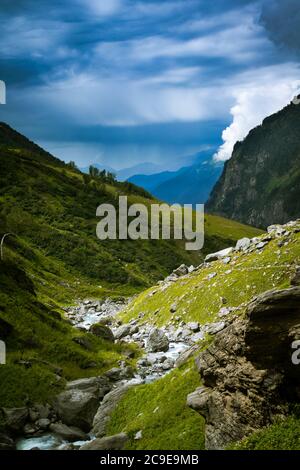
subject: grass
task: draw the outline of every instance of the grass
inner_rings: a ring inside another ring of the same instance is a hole
[[[132,450],[204,450],[204,419],[197,413],[186,406],[187,395],[199,386],[199,377],[192,360],[189,363],[171,372],[161,379],[153,383],[131,388],[113,413],[107,430],[108,436],[121,432],[127,432],[130,438],[129,443],[126,448]],[[138,440],[133,439],[137,431],[142,431],[142,438]]]
[[[278,422],[266,428],[262,429],[239,442],[230,446],[231,451],[232,450],[300,450],[300,419],[295,416],[291,416],[281,422]]]
[[[203,324],[214,321],[219,317],[217,315],[224,303],[229,307],[238,307],[249,301],[258,294],[271,289],[283,287],[289,285],[289,279],[296,265],[300,260],[300,233],[291,235],[291,242],[278,250],[278,239],[269,243],[262,252],[257,251],[247,254],[235,254],[230,263],[226,265],[221,261],[214,262],[188,276],[166,286],[162,285],[157,285],[138,295],[130,305],[122,312],[121,317],[124,322],[128,322],[130,319],[138,317],[139,313],[144,312],[144,317],[139,321],[148,321],[154,325],[161,326],[174,320],[173,316],[185,321],[198,321]],[[175,314],[171,314],[170,307],[176,303],[177,309]]]

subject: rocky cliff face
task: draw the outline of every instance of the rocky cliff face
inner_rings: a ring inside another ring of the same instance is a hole
[[[291,104],[279,112],[265,119],[262,125],[252,130],[243,142],[238,142],[235,147],[231,158],[225,165],[223,173],[212,193],[207,206],[208,211],[256,226],[264,228],[273,223],[284,223],[299,216],[300,212],[300,105]]]
[[[206,423],[206,449],[222,449],[232,442],[237,441],[257,430],[272,423],[274,418],[286,415],[289,403],[300,401],[300,366],[293,363],[292,358],[293,352],[292,343],[300,339],[300,287],[296,286],[287,289],[267,292],[258,297],[248,305],[245,318],[237,320],[226,329],[216,335],[214,343],[195,360],[204,385],[188,396],[188,405],[205,417]]]

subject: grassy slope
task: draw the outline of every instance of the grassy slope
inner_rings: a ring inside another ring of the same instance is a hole
[[[68,379],[99,374],[105,369],[112,367],[123,356],[121,348],[88,336],[92,351],[88,351],[72,341],[75,335],[83,335],[59,318],[63,314],[61,307],[68,304],[74,304],[78,298],[132,295],[157,281],[183,262],[196,263],[202,258],[198,254],[186,252],[182,242],[156,241],[117,241],[99,242],[95,235],[96,220],[95,215],[96,207],[103,202],[115,203],[119,195],[128,193],[129,203],[142,202],[149,206],[153,201],[143,190],[121,183],[103,183],[85,178],[80,172],[58,160],[6,126],[0,123],[0,234],[9,231],[18,235],[6,239],[4,251],[5,262],[0,264],[0,338],[7,342],[8,364],[0,369],[0,406],[17,406],[29,401],[45,400],[51,397]],[[255,230],[245,226],[208,216],[206,250],[221,248],[227,244],[229,239],[236,239]],[[6,336],[1,319],[11,324],[12,332]],[[20,360],[31,362],[32,366],[27,369],[15,362]],[[62,368],[62,380],[57,380],[55,368]]]
[[[133,450],[201,450],[205,449],[204,436],[204,420],[199,414],[186,407],[186,398],[188,393],[199,386],[199,377],[193,362],[172,371],[162,379],[151,384],[132,388],[127,394],[113,414],[108,429],[108,434],[114,434],[125,430],[131,437],[127,448]],[[142,439],[138,440],[134,439],[135,434],[142,430]]]
[[[174,316],[186,321],[199,321],[201,324],[220,320],[217,315],[222,305],[222,297],[227,300],[227,306],[235,307],[249,301],[253,296],[273,288],[282,288],[289,285],[289,279],[295,267],[300,261],[300,234],[292,234],[292,242],[278,250],[277,241],[272,241],[260,254],[256,251],[250,254],[237,254],[231,265],[225,265],[220,261],[213,262],[209,267],[187,276],[165,288],[156,286],[139,295],[120,316],[125,323],[142,312],[146,314],[140,322],[148,321],[159,327],[171,321],[170,306],[175,303],[178,307]],[[124,430],[145,430],[145,437],[140,441],[131,441],[129,447],[145,449],[158,444],[160,449],[185,448],[180,445],[191,447],[203,444],[203,423],[200,417],[196,418],[194,412],[186,409],[185,404],[187,395],[201,384],[194,372],[184,375],[180,370],[168,375],[161,381],[132,390],[123,400],[114,413],[110,431],[117,432]],[[292,418],[284,424],[263,431],[245,443],[240,444],[246,448],[291,448],[299,445],[299,419]],[[169,414],[164,414],[161,420],[157,420],[155,415],[151,414],[152,409],[161,404],[166,399],[166,406],[171,403]],[[173,373],[181,383],[185,395],[181,395],[181,388],[176,386],[173,381]],[[130,410],[134,406],[137,411],[135,415],[131,410],[128,419],[124,412],[126,406]],[[290,434],[295,433],[289,444],[284,434],[288,428]],[[181,423],[178,427],[173,423],[174,410],[176,406],[176,422]],[[217,272],[215,277],[209,280],[208,275]],[[243,306],[234,314],[243,314]],[[182,441],[182,432],[186,432],[186,440]],[[157,430],[157,434],[152,433],[153,428]]]

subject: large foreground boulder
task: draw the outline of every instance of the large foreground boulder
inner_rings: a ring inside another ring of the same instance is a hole
[[[96,394],[88,391],[83,391],[79,389],[70,389],[59,394],[54,401],[54,407],[62,422],[70,426],[74,426],[79,428],[86,432],[90,431],[93,421],[95,415],[99,405],[99,399]]]
[[[125,384],[127,385],[121,385],[114,389],[109,393],[105,396],[94,418],[93,423],[92,433],[97,437],[103,437],[106,433],[106,428],[109,421],[112,413],[120,401],[127,392],[131,385]]]
[[[155,328],[150,332],[147,344],[147,348],[149,352],[165,352],[169,350],[169,340],[168,338],[162,330]]]
[[[3,408],[2,411],[3,419],[5,427],[5,428],[13,434],[22,434],[23,428],[25,424],[28,417],[28,409],[24,407],[20,407],[22,408]]]
[[[291,345],[300,339],[300,287],[296,287],[283,290],[265,292],[248,305],[246,318],[237,320],[224,330],[216,335],[214,343],[196,359],[196,364],[204,385],[188,396],[188,405],[199,412],[206,419],[206,449],[222,449],[232,442],[240,440],[254,431],[272,423],[276,417],[286,415],[289,401],[300,402],[300,369],[292,361],[293,350]]]
[[[97,438],[81,446],[79,450],[122,450],[128,440],[128,436],[124,433],[120,433],[120,434],[105,437],[101,438]]]

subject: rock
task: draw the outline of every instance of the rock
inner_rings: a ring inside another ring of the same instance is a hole
[[[35,425],[31,423],[27,423],[24,427],[23,431],[26,437],[28,435],[32,435],[34,434],[38,431],[38,427]]]
[[[216,272],[212,272],[214,273],[210,273],[207,277],[207,280],[210,280],[217,276],[217,273]]]
[[[226,323],[222,321],[223,322],[218,322],[209,324],[204,327],[205,332],[209,334],[213,335],[224,329],[226,327]]]
[[[142,439],[142,430],[141,430],[137,432],[134,437],[135,440],[139,440]]]
[[[205,335],[204,336],[204,332],[200,331],[201,332],[195,333],[195,334],[190,337],[192,338],[190,338],[193,343],[198,342],[203,340]]]
[[[198,332],[200,329],[200,324],[197,322],[190,322],[186,325],[191,331],[196,332]]]
[[[90,327],[89,332],[96,336],[101,338],[102,339],[112,342],[114,342],[114,335],[110,328],[105,325],[101,323],[97,323],[95,324],[94,324]]]
[[[103,376],[99,376],[97,377],[93,377],[80,379],[66,383],[66,390],[79,390],[93,394],[100,400],[111,390],[111,385],[107,377]]]
[[[131,330],[131,325],[129,324],[123,324],[125,325],[121,325],[115,332],[115,338],[117,339],[121,339],[129,335]]]
[[[130,335],[131,336],[139,332],[139,328],[138,325],[132,325],[132,326],[129,333]]]
[[[223,258],[228,257],[233,251],[233,247],[231,247],[217,252],[216,253],[208,254],[205,258],[205,262],[208,263],[219,260]]]
[[[177,268],[174,270],[173,269],[173,274],[174,274],[179,277],[183,276],[187,274],[188,274],[189,270],[189,268],[184,264],[181,265]]]
[[[296,287],[283,290],[266,292],[248,304],[245,317],[237,319],[225,330],[218,333],[213,343],[195,359],[203,386],[188,396],[187,404],[200,413],[206,419],[205,436],[207,449],[223,449],[233,441],[238,441],[258,430],[273,423],[275,419],[286,415],[289,408],[288,402],[298,402],[300,394],[300,375],[298,369],[292,363],[290,346],[300,335],[300,287]]]
[[[12,439],[8,436],[4,434],[0,433],[0,451],[3,450],[15,450],[15,445],[13,439]]]
[[[62,439],[73,442],[76,441],[83,441],[88,440],[88,436],[82,431],[78,428],[74,427],[70,427],[64,424],[60,423],[54,423],[50,425],[50,431],[60,436]]]
[[[182,352],[178,357],[175,363],[175,367],[179,367],[184,364],[199,350],[199,346],[197,345],[193,345],[193,346]]]
[[[49,419],[45,418],[43,418],[39,419],[36,423],[36,424],[39,429],[46,430],[49,426],[51,422]]]
[[[147,344],[147,349],[151,352],[161,352],[159,351],[165,352],[169,350],[169,341],[167,337],[163,331],[159,329],[155,328],[150,332]]]
[[[127,384],[125,385],[121,385],[114,389],[105,396],[100,406],[97,411],[93,421],[93,425],[92,432],[96,437],[103,437],[106,433],[106,427],[110,419],[112,413],[120,401],[127,392],[132,385]]]
[[[81,446],[79,450],[121,450],[123,449],[128,440],[128,436],[124,433],[122,433],[115,435],[101,438],[97,438]]]
[[[261,242],[257,244],[256,247],[259,251],[260,250],[264,248],[268,243],[269,242]]]
[[[115,367],[106,372],[105,375],[109,380],[114,381],[118,381],[120,380],[132,378],[134,375],[134,369],[130,366],[127,366],[119,368]]]
[[[176,305],[175,303],[171,305],[170,310],[171,313],[175,313],[177,310],[177,303]]]
[[[250,239],[245,237],[237,241],[235,249],[237,251],[245,251],[250,248],[251,242],[251,240]]]
[[[229,315],[231,311],[231,309],[226,307],[222,307],[219,312],[218,315],[219,318],[221,318]]]
[[[22,434],[23,429],[25,425],[26,421],[28,417],[28,409],[23,407],[21,408],[4,408],[2,409],[5,426],[5,428],[12,432],[14,434]]]
[[[79,428],[86,432],[90,431],[93,421],[93,419],[97,411],[99,404],[99,399],[96,394],[78,389],[70,389],[59,394],[54,401],[54,406],[57,413],[63,422],[64,423],[70,426],[74,426]]]

